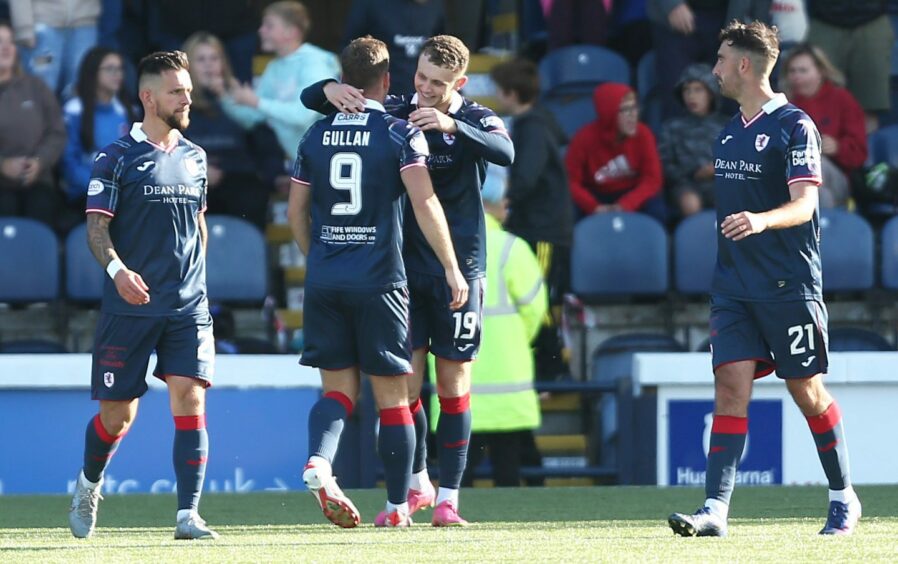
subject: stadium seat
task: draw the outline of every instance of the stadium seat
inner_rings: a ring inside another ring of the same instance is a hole
[[[573,292],[585,301],[634,295],[649,296],[660,296],[666,293],[669,287],[669,263],[667,234],[661,224],[649,216],[637,213],[605,213],[588,216],[576,224],[574,231],[571,278]]]
[[[869,135],[868,140],[868,147],[869,151],[867,164],[870,165],[881,163],[886,163],[893,167],[898,167],[898,125],[892,125],[890,126],[881,128]]]
[[[102,297],[105,273],[90,251],[87,241],[86,223],[77,226],[70,231],[65,242],[65,278],[66,294],[70,300],[82,302],[98,302]]]
[[[21,303],[53,301],[59,297],[59,242],[51,229],[42,223],[31,219],[8,217],[1,217],[0,222],[0,302]]]
[[[898,217],[894,217],[883,226],[881,233],[881,282],[883,287],[890,290],[898,290]]]
[[[27,340],[19,340],[0,343],[0,354],[64,354],[69,352],[63,345],[57,342],[53,341],[37,339],[31,339]]]
[[[656,136],[660,133],[662,121],[662,111],[656,73],[655,51],[649,51],[640,59],[637,69],[637,89],[640,108],[640,119],[653,130]]]
[[[840,209],[826,209],[821,212],[820,224],[821,228],[821,258],[823,265],[823,284],[825,292],[840,292],[863,291],[871,289],[874,283],[874,241],[873,230],[867,221],[859,215]]]
[[[569,141],[584,126],[596,119],[596,112],[593,100],[591,95],[566,95],[564,96],[551,96],[544,99],[544,105],[553,115]]]
[[[829,352],[836,352],[869,351],[869,352],[886,351],[891,351],[895,350],[883,336],[875,332],[865,328],[855,327],[839,327],[829,329],[828,333],[829,341]]]
[[[632,372],[632,361],[635,354],[641,352],[686,352],[684,346],[668,334],[642,333],[615,335],[602,342],[595,350],[593,354],[590,379],[594,381],[608,384],[609,389],[614,389],[619,380],[630,378]]]
[[[573,45],[550,51],[539,63],[540,78],[542,91],[548,94],[568,93],[573,94],[591,94],[598,84],[605,82],[631,83],[631,74],[629,64],[621,55],[602,47],[590,45]]]
[[[678,225],[674,234],[673,252],[674,256],[674,286],[678,292],[688,295],[701,295],[710,293],[711,281],[716,262],[717,246],[717,226],[716,211],[706,210],[686,218]]]
[[[207,255],[207,280],[209,299],[216,302],[245,303],[261,303],[267,295],[268,279],[267,251],[264,236],[256,227],[244,220],[235,217],[219,215],[206,216],[209,237]]]

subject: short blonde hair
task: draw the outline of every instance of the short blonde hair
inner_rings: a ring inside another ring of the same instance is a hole
[[[185,41],[182,47],[187,56],[188,62],[194,62],[196,55],[196,50],[201,46],[206,45],[210,46],[218,52],[222,62],[222,78],[226,86],[233,82],[233,74],[229,59],[225,48],[222,42],[214,35],[205,31],[198,31],[189,36]],[[192,94],[192,106],[200,110],[206,110],[213,105],[202,88],[196,88]],[[193,84],[196,85],[199,83],[192,68],[189,70]]]
[[[304,37],[307,37],[311,26],[311,22],[309,17],[307,8],[300,2],[292,0],[280,0],[269,5],[264,9],[263,16],[274,15],[281,19],[289,25],[298,29]]]

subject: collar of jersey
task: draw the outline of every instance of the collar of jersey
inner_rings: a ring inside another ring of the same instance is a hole
[[[781,93],[776,94],[762,106],[762,110],[767,114],[771,114],[780,108],[788,104],[788,101],[785,94]]]
[[[142,128],[142,122],[134,122],[130,131],[130,136],[138,143],[142,142],[146,142],[154,146],[159,147],[158,145],[150,141],[148,137]],[[180,136],[180,132],[176,131],[177,135]]]
[[[463,98],[457,91],[453,91],[451,97],[450,103],[447,114],[454,114],[458,112],[461,108],[463,103]],[[416,92],[411,99],[410,103],[417,106],[418,100],[418,96]]]
[[[377,110],[386,113],[385,107],[381,103],[371,99],[365,99],[365,108],[368,109]]]

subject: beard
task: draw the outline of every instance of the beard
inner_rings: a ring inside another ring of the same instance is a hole
[[[173,112],[165,116],[161,115],[157,112],[157,116],[170,127],[179,131],[182,132],[189,126],[189,110],[179,114]]]

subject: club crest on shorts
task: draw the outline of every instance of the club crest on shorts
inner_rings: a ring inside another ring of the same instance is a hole
[[[757,134],[755,142],[755,147],[758,152],[760,152],[764,150],[768,144],[770,137],[765,134]]]
[[[107,388],[111,388],[114,384],[115,376],[114,378],[114,373],[110,372],[105,372],[103,376],[104,380],[104,383]]]

